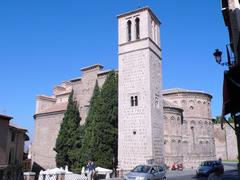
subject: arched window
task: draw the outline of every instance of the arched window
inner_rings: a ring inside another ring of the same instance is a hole
[[[140,19],[138,18],[135,19],[136,29],[136,39],[140,39],[140,26],[139,28]]]
[[[127,22],[127,29],[128,41],[131,41],[131,21],[129,19]]]
[[[138,106],[138,96],[131,96],[130,98],[130,102],[131,106]]]
[[[170,152],[170,145],[168,141],[166,140],[164,140],[164,146],[165,150],[164,148],[166,154],[169,154]]]
[[[188,142],[187,141],[183,141],[182,145],[182,149],[183,155],[189,154],[188,153]]]
[[[172,140],[171,143],[171,153],[172,155],[176,155],[178,150],[177,147],[177,142],[174,140]]]
[[[135,97],[131,96],[131,101],[130,99],[131,103],[131,106],[134,106],[134,98]]]
[[[138,106],[138,96],[135,96],[135,106]]]

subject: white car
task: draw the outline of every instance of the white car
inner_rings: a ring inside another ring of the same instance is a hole
[[[165,180],[166,178],[166,171],[163,166],[157,165],[138,165],[132,170],[124,177],[124,180]]]

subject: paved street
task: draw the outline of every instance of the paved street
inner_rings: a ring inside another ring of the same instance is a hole
[[[171,171],[171,170],[167,172],[167,180],[194,180],[192,179],[199,180],[206,180],[209,178],[205,177],[196,177],[196,170],[194,169],[186,169],[182,171]],[[224,180],[239,180],[240,178],[237,173],[237,163],[223,163],[224,165],[224,170],[225,168],[224,175]],[[111,180],[113,179],[116,180],[124,180],[120,178],[112,178]]]
[[[187,180],[191,179],[202,180],[206,180],[209,178],[205,177],[196,177],[196,170],[192,169],[188,169],[190,170],[178,171],[168,171],[167,174],[167,179],[170,180]],[[235,180],[240,179],[238,175],[237,174],[237,170],[236,172],[237,167],[237,163],[224,163],[224,170],[225,168],[224,176],[224,180]]]

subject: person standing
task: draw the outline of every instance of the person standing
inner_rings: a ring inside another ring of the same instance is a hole
[[[213,173],[210,174],[208,178],[208,180],[223,180],[223,175],[220,168],[216,168]]]
[[[89,161],[87,165],[88,175],[88,180],[93,180],[93,174],[95,169],[93,161]]]

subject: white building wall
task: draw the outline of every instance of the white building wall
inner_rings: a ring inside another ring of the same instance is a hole
[[[119,32],[119,83],[119,122],[118,126],[119,130],[118,151],[118,165],[121,170],[129,170],[138,164],[143,164],[149,161],[153,161],[156,163],[163,163],[163,132],[162,128],[163,124],[162,116],[163,110],[162,111],[161,82],[161,58],[160,49],[151,39],[151,31],[150,26],[152,13],[148,7],[131,12],[118,16]],[[136,40],[136,36],[134,35],[135,21],[137,17],[140,19],[140,39]],[[127,30],[127,23],[130,19],[132,23],[131,41],[128,41]],[[135,97],[136,95],[138,99],[138,106],[131,106],[131,97]],[[159,26],[158,20],[155,25]],[[156,103],[156,97],[158,98]]]

